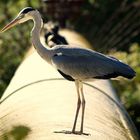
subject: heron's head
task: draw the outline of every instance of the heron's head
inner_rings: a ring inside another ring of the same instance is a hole
[[[13,20],[3,28],[0,32],[3,32],[9,29],[18,24],[20,24],[27,21],[27,20],[32,19],[33,14],[38,11],[36,10],[31,7],[27,7],[25,8],[19,12],[19,13],[15,19]]]

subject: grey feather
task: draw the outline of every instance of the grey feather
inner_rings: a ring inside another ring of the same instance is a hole
[[[71,48],[59,46],[58,45],[56,49],[55,47],[55,51],[57,52],[53,58],[52,57],[52,62],[55,67],[64,73],[64,74],[69,75],[74,79],[77,79],[84,80],[93,78],[104,79],[114,78],[118,76],[122,76],[127,78],[131,78],[135,76],[135,72],[127,65],[123,63],[118,60],[108,56],[106,56],[102,54],[88,49],[78,48]]]

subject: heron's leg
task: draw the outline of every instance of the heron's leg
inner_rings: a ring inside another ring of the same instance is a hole
[[[86,103],[83,91],[83,85],[81,81],[80,84],[80,88],[82,101],[82,114],[81,123],[81,127],[80,132],[83,133],[83,128],[84,120],[85,106]]]
[[[81,102],[79,88],[79,81],[76,80],[75,83],[78,97],[77,106],[77,108],[75,118],[73,127],[72,132],[73,133],[75,133],[75,130],[78,116],[80,107],[81,106]]]

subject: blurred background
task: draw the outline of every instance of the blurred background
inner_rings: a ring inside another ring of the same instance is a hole
[[[129,64],[135,70],[137,74],[136,78],[131,81],[123,79],[119,80],[113,80],[112,83],[119,97],[129,113],[140,134],[140,0],[28,0],[24,1],[20,0],[6,0],[4,1],[0,0],[0,28],[1,28],[15,17],[19,11],[25,7],[29,6],[37,9],[41,12],[44,22],[53,21],[59,23],[61,28],[68,28],[76,31],[84,36],[92,45],[94,50],[98,51],[102,53],[114,56]],[[33,25],[34,24],[29,22],[20,26],[16,26],[16,28],[12,29],[5,33],[0,35],[0,97],[2,95],[19,64],[20,64],[31,45],[30,36],[30,31]]]

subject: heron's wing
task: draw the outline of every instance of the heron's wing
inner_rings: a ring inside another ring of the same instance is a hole
[[[82,53],[74,51],[71,53],[61,53],[57,54],[52,58],[52,62],[59,71],[63,72],[63,73],[72,77],[76,79],[84,79],[95,78],[99,78],[104,79],[113,78],[119,75],[119,69],[121,69],[121,65],[124,63],[122,63],[118,60],[110,57],[106,57],[105,55],[100,54],[96,52],[89,52],[85,50]]]

